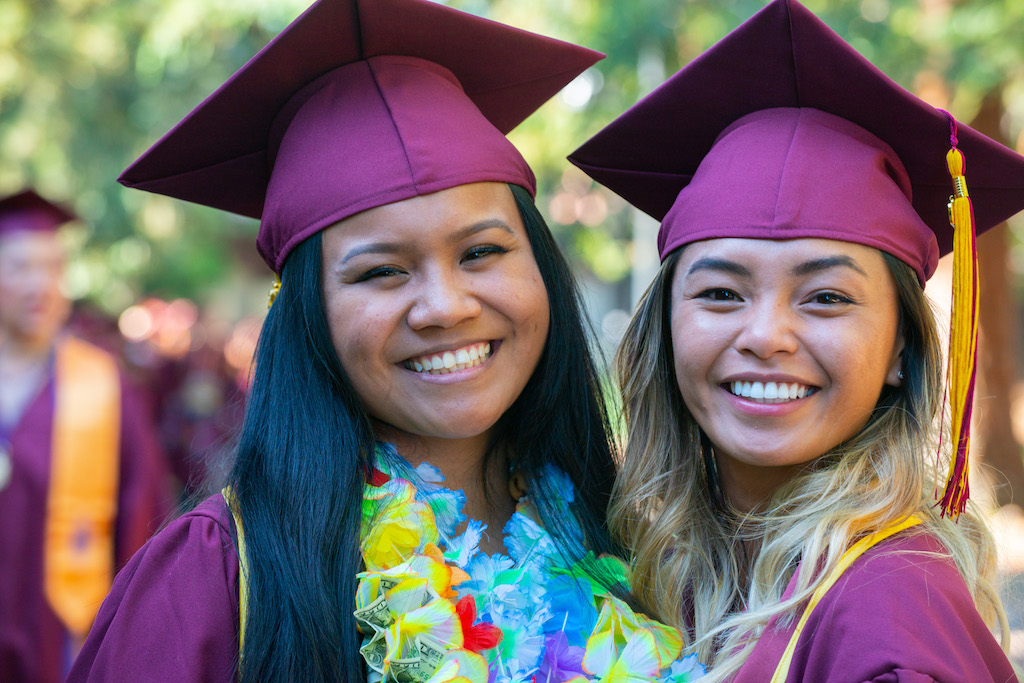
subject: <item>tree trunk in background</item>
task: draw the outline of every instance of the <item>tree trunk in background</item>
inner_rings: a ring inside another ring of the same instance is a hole
[[[1024,464],[1021,447],[1013,433],[1011,402],[1013,389],[1018,377],[1018,328],[1020,313],[1015,299],[1008,261],[1010,238],[1008,226],[1004,223],[989,230],[978,241],[980,292],[980,329],[978,381],[975,397],[976,430],[971,451],[982,456],[985,466],[996,471],[990,473],[994,501],[999,507],[1013,502],[1024,506]],[[997,91],[987,95],[971,127],[1005,144],[999,125],[1004,112],[1001,93]],[[966,174],[970,191],[970,165]]]

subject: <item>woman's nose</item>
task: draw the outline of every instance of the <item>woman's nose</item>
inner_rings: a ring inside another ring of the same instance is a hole
[[[796,332],[798,321],[796,314],[786,302],[765,300],[751,306],[743,322],[743,327],[736,338],[735,345],[742,352],[750,353],[760,358],[769,358],[779,353],[792,353],[796,351],[799,344]]]
[[[464,276],[458,273],[436,272],[425,275],[419,286],[415,290],[415,298],[408,312],[407,321],[411,328],[417,330],[433,327],[449,328],[480,315],[482,308],[480,301]]]

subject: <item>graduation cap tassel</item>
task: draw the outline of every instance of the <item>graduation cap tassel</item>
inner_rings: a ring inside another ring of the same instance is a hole
[[[275,275],[274,282],[271,289],[269,293],[268,310],[272,306],[278,295],[282,286],[282,282],[279,275]]]
[[[968,458],[971,418],[976,375],[976,358],[978,335],[979,288],[978,283],[976,234],[974,214],[965,179],[965,159],[957,144],[955,120],[947,113],[950,119],[951,133],[951,148],[946,156],[947,164],[953,183],[954,192],[948,205],[950,222],[954,230],[952,303],[947,383],[951,410],[951,441],[954,447],[946,482],[940,500],[942,515],[955,519],[965,508],[969,494],[968,477]]]

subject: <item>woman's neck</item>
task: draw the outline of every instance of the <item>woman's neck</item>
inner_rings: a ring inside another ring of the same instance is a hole
[[[489,554],[497,552],[505,553],[502,530],[515,510],[516,502],[509,492],[509,474],[506,454],[500,449],[495,449],[490,459],[486,458],[490,437],[488,433],[465,439],[436,439],[410,435],[384,425],[376,425],[377,438],[394,444],[399,454],[415,467],[424,462],[438,469],[445,476],[444,488],[462,491],[467,499],[463,511],[467,518],[482,521],[488,526],[480,545],[481,550]]]
[[[716,455],[719,484],[725,499],[732,508],[740,513],[748,513],[756,510],[764,505],[775,490],[795,477],[800,469],[798,466],[752,466],[736,460],[721,458]]]

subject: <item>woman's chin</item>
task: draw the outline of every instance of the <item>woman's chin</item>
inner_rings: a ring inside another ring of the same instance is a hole
[[[432,420],[424,420],[406,424],[400,426],[375,420],[375,428],[378,438],[388,441],[417,440],[425,439],[464,440],[487,436],[499,417],[487,416],[475,417],[471,416],[458,419]]]

